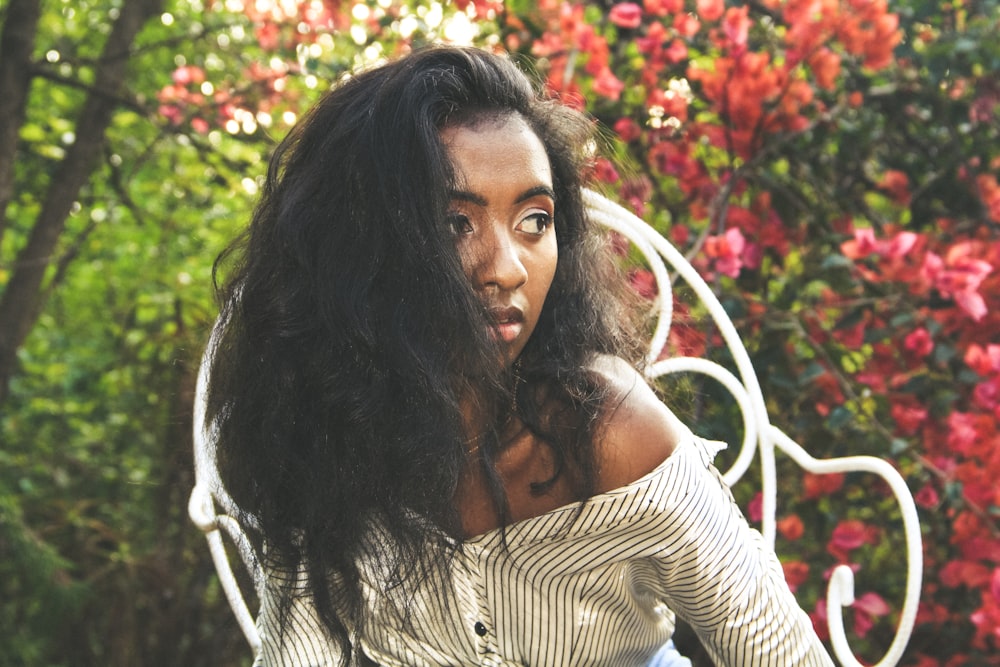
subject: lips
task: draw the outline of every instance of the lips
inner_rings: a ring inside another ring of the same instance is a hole
[[[498,337],[502,340],[509,343],[515,340],[520,334],[523,329],[524,323],[524,316],[522,311],[518,308],[514,306],[509,306],[505,307],[492,307],[488,310],[493,321]]]

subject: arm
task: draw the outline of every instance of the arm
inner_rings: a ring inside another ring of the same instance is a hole
[[[711,465],[708,454],[703,451],[700,464],[683,468],[685,492],[679,504],[669,511],[676,513],[684,528],[680,538],[665,547],[657,559],[663,593],[670,608],[691,625],[718,665],[827,666],[832,664],[814,631],[810,619],[800,607],[786,584],[779,561],[758,532],[749,526],[717,471]]]
[[[602,359],[596,369],[608,381],[615,399],[598,442],[601,487],[616,488],[652,470],[686,440],[693,442],[670,469],[673,475],[657,509],[674,529],[654,560],[657,566],[664,602],[693,628],[718,665],[825,666],[832,665],[809,620],[788,588],[779,561],[758,532],[749,526],[711,460],[713,453],[676,418],[635,371],[622,361]]]

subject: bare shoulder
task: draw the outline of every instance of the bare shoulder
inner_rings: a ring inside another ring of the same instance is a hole
[[[687,429],[656,394],[639,372],[621,358],[602,356],[592,361],[591,368],[608,385],[609,397],[596,443],[599,492],[615,489],[633,482],[654,469],[670,456]]]

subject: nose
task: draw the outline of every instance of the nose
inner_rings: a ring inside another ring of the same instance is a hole
[[[483,239],[476,253],[477,260],[473,276],[474,286],[478,289],[495,289],[499,291],[512,291],[527,282],[528,274],[516,242],[509,233],[500,232]]]

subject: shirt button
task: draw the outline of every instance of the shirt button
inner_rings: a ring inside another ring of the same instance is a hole
[[[477,621],[474,626],[474,631],[478,636],[483,637],[487,634],[487,629],[485,625],[481,622]]]

